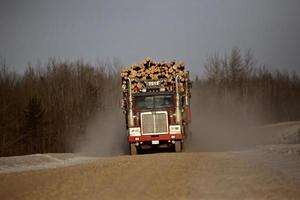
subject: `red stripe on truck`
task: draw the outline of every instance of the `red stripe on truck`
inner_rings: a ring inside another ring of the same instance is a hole
[[[138,142],[143,142],[155,140],[163,141],[174,140],[181,140],[182,138],[182,134],[178,133],[179,134],[166,134],[154,135],[150,135],[134,136],[128,136],[128,139],[129,143]],[[175,139],[174,137],[175,135]]]

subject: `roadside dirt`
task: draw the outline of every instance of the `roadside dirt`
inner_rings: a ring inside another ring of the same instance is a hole
[[[121,156],[95,160],[87,163],[59,168],[14,173],[0,174],[0,195],[1,199],[300,199],[300,194],[299,185],[292,179],[280,172],[240,158],[241,154],[231,153],[182,153],[178,154],[170,153],[133,156]]]
[[[237,142],[222,140],[222,135],[215,134],[212,138],[201,137],[201,141],[204,148],[201,152],[167,153],[159,153],[134,156],[92,157],[81,154],[40,154],[24,156],[0,158],[0,200],[21,199],[137,199],[244,199],[300,199],[300,122],[278,124],[248,129],[252,137],[242,137],[247,134],[240,135],[243,140],[237,140],[238,142],[247,141],[247,146],[240,148],[228,144]],[[206,147],[222,147],[219,153],[216,148],[210,150],[204,146],[205,142],[212,145]],[[196,148],[194,151],[200,150]]]

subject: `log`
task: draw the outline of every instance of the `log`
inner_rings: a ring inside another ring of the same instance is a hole
[[[121,71],[122,83],[122,89],[124,93],[127,87],[126,82],[126,78],[128,77],[132,79],[132,87],[134,92],[137,92],[144,88],[145,86],[144,82],[147,80],[161,80],[161,84],[168,87],[168,91],[174,89],[175,82],[175,78],[178,74],[180,78],[179,80],[180,84],[180,91],[184,91],[184,85],[187,80],[185,69],[185,63],[181,62],[176,64],[176,61],[166,62],[165,61],[156,63],[152,61],[149,57],[145,57],[142,64],[137,63],[127,67]]]

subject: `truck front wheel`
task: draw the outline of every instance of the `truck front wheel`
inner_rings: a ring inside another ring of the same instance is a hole
[[[181,152],[182,150],[182,142],[180,141],[175,141],[175,152],[178,153],[176,152]]]
[[[135,145],[136,144],[130,144],[130,154],[132,155],[136,155],[137,153],[137,149]]]

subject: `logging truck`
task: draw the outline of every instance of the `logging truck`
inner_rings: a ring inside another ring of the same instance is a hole
[[[145,149],[162,148],[168,148],[176,152],[181,152],[183,148],[183,144],[191,139],[191,134],[188,129],[188,126],[191,121],[190,99],[191,95],[190,91],[191,85],[189,78],[189,72],[185,70],[184,63],[177,64],[175,61],[154,63],[151,59],[146,57],[142,64],[135,64],[126,68],[121,72],[123,97],[121,102],[126,121],[126,125],[130,154],[135,155]]]

